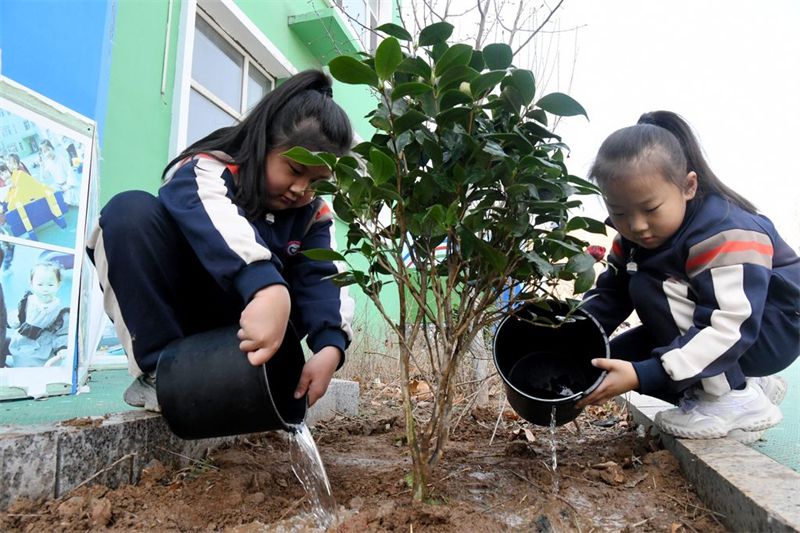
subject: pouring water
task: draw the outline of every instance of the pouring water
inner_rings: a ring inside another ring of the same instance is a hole
[[[336,502],[331,490],[330,484],[316,444],[306,424],[302,423],[291,427],[294,430],[290,432],[290,455],[293,472],[307,493],[312,508],[311,513],[319,527],[326,529],[333,525],[336,519]]]

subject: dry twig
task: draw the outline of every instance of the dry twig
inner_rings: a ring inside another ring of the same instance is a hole
[[[125,460],[135,457],[137,455],[134,451],[121,457],[107,466],[101,469],[85,480],[72,489],[72,491],[76,490],[85,485],[102,474],[111,470],[111,469]]]

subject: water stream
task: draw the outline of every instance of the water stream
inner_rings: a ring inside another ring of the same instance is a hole
[[[554,493],[559,493],[559,477],[557,473],[557,452],[556,429],[556,406],[551,407],[550,434],[551,464]]]
[[[333,496],[327,475],[314,439],[305,423],[294,426],[295,431],[290,432],[290,456],[293,471],[305,490],[312,507],[311,513],[320,528],[328,529],[336,522],[336,502]]]

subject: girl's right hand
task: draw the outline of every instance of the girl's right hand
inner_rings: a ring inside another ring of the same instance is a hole
[[[258,291],[242,312],[240,319],[240,328],[237,334],[240,341],[239,349],[246,354],[251,365],[258,366],[268,361],[277,351],[280,347],[287,328],[291,307],[291,303],[288,290],[284,285],[276,284],[267,287]]]

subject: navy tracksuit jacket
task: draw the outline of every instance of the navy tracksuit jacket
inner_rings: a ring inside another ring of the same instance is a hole
[[[612,357],[632,360],[640,382],[640,393],[669,397],[697,384],[711,394],[720,395],[743,384],[745,377],[768,375],[786,368],[800,353],[800,258],[780,237],[769,219],[746,211],[719,195],[710,194],[689,202],[683,224],[668,242],[654,250],[643,249],[618,234],[608,257],[609,268],[599,276],[596,287],[585,295],[584,309],[595,317],[609,335],[635,310],[642,322],[639,338],[642,342],[627,343],[615,352],[612,338]]]

